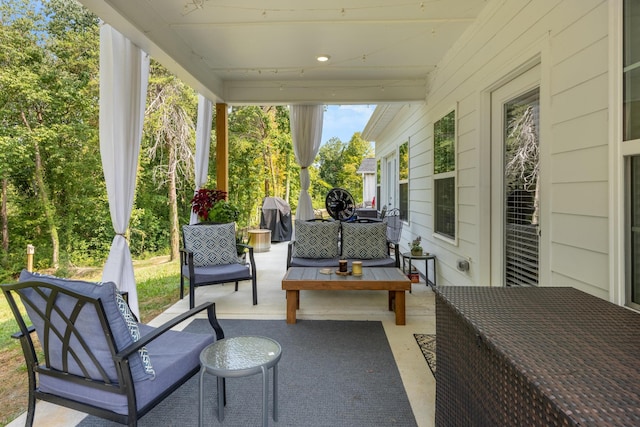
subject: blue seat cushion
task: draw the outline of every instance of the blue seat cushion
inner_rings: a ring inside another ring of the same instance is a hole
[[[155,378],[135,381],[135,390],[138,409],[142,409],[186,374],[199,367],[199,356],[201,351],[215,340],[214,334],[198,334],[171,330],[163,334],[146,346],[148,350],[156,373]],[[127,414],[127,403],[126,396],[73,383],[44,375],[40,375],[40,391],[62,396],[85,403],[105,408],[120,414]],[[147,325],[139,324],[140,331],[143,336],[156,329]]]
[[[215,282],[221,283],[232,282],[251,279],[250,270],[248,266],[236,263],[235,264],[231,264],[201,267],[195,267],[194,270],[195,275],[194,284],[195,285],[205,284]],[[188,266],[182,265],[182,274],[187,277],[189,276],[189,271]]]
[[[292,267],[333,267],[338,268],[338,264],[339,258],[312,258],[292,257],[290,265]],[[357,260],[362,262],[363,267],[395,267],[395,260],[387,256],[383,258],[373,259],[367,259]],[[352,260],[348,259],[349,270],[351,267]]]

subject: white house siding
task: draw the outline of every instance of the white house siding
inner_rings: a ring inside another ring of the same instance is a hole
[[[477,21],[444,58],[430,77],[424,106],[408,106],[402,109],[391,123],[376,139],[376,155],[381,158],[410,138],[410,222],[403,232],[403,246],[416,235],[422,235],[427,250],[438,255],[438,285],[490,285],[489,227],[490,223],[489,173],[490,121],[490,93],[536,62],[540,62],[541,148],[542,191],[540,285],[573,286],[606,299],[609,295],[608,146],[608,93],[609,89],[608,6],[604,0],[502,0],[489,2]],[[457,172],[458,202],[457,245],[432,236],[433,123],[453,108],[457,108]],[[459,258],[470,259],[469,272],[459,272],[455,266]]]

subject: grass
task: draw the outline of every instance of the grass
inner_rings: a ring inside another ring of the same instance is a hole
[[[4,295],[0,295],[0,364],[3,368],[0,372],[0,425],[5,425],[14,419],[26,410],[27,404],[28,387],[26,370],[19,341],[11,338],[18,328]],[[169,262],[166,256],[140,261],[134,261],[134,270],[137,287],[141,322],[145,323],[151,320],[179,300],[179,268],[178,261]],[[89,270],[83,269],[71,277],[89,281],[101,280],[101,272],[94,269]]]

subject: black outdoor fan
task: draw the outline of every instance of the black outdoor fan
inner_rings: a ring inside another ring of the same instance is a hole
[[[329,214],[333,219],[343,221],[351,219],[355,213],[355,202],[353,197],[347,190],[340,188],[332,188],[326,196],[325,206]]]

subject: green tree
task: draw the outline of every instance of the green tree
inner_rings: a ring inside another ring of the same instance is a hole
[[[170,239],[169,250],[171,261],[179,256],[179,229],[178,188],[187,180],[193,183],[194,169],[195,128],[193,118],[197,103],[195,91],[186,85],[157,62],[152,60],[148,91],[148,99],[144,126],[147,146],[146,150],[150,160],[159,160],[152,166],[153,170],[153,179],[159,188],[166,188],[168,199],[169,235]]]
[[[5,239],[12,233],[15,244],[31,242],[38,246],[40,255],[48,254],[50,265],[57,266],[60,260],[61,245],[67,252],[72,251],[76,244],[75,235],[82,234],[84,226],[93,235],[98,228],[95,220],[81,221],[87,205],[92,206],[91,217],[100,218],[102,204],[94,198],[102,178],[97,147],[97,107],[98,19],[73,1],[53,0],[38,8],[38,4],[24,0],[9,0],[0,5],[1,27],[0,42],[0,143],[4,149],[2,179],[6,180],[6,192],[3,196],[3,203],[7,203]]]
[[[317,200],[324,200],[326,193],[330,188],[337,187],[343,188],[350,192],[358,204],[362,201],[362,176],[356,173],[363,159],[371,156],[373,151],[370,143],[364,140],[359,132],[355,132],[348,144],[344,143],[338,138],[332,138],[320,148],[316,161],[316,167],[318,168],[320,181],[317,181],[313,191]]]

